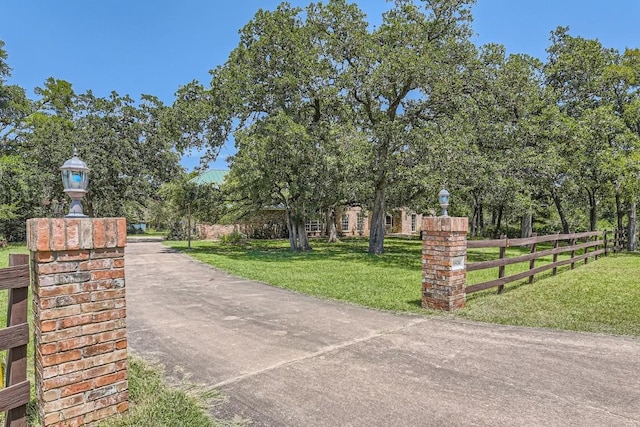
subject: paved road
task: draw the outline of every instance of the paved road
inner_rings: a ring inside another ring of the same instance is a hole
[[[640,426],[640,339],[493,325],[428,317],[396,315],[339,303],[323,301],[230,276],[170,250],[158,243],[131,243],[126,250],[126,277],[129,341],[132,352],[164,363],[169,373],[179,371],[199,383],[216,386],[229,400],[210,409],[216,417],[229,418],[238,415],[252,420],[252,426]]]

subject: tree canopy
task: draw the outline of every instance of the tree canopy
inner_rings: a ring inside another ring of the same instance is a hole
[[[229,198],[239,210],[279,206],[286,207],[292,248],[308,249],[303,226],[308,219],[339,206],[358,205],[370,211],[369,254],[383,253],[385,217],[393,208],[406,207],[425,212],[433,210],[438,189],[445,185],[453,192],[453,213],[470,217],[474,235],[499,234],[516,227],[525,236],[535,229],[560,230],[595,229],[601,214],[610,219],[615,211],[618,228],[634,208],[637,190],[638,116],[638,50],[629,49],[623,53],[603,47],[599,41],[571,36],[567,28],[559,27],[551,33],[547,62],[521,54],[506,55],[503,45],[475,46],[471,41],[471,0],[397,0],[382,17],[379,27],[370,26],[358,5],[342,0],[332,0],[297,9],[284,2],[273,11],[260,10],[240,32],[240,41],[225,63],[213,70],[209,88],[195,81],[180,89],[174,108],[187,107],[197,118],[175,123],[189,135],[199,134],[213,153],[233,134],[238,152],[230,158]]]
[[[91,216],[125,215],[132,220],[146,216],[150,206],[172,206],[178,214],[214,221],[222,215],[238,218],[254,210],[273,208],[284,209],[292,249],[310,250],[304,224],[322,216],[335,225],[338,210],[353,205],[369,213],[369,254],[384,253],[385,218],[397,207],[427,213],[436,211],[437,193],[444,185],[452,194],[450,214],[470,217],[471,233],[478,236],[628,227],[629,234],[636,234],[636,211],[640,180],[640,49],[631,48],[621,51],[604,46],[600,41],[572,35],[566,26],[552,30],[544,61],[524,54],[507,54],[502,44],[473,45],[471,0],[395,0],[374,27],[356,4],[341,0],[330,0],[300,8],[284,2],[272,11],[261,10],[239,31],[240,39],[225,63],[213,69],[208,85],[194,80],[179,88],[172,106],[149,94],[138,100],[113,92],[107,97],[75,92],[71,83],[51,77],[36,89],[32,100],[20,86],[7,84],[12,68],[0,40],[0,176],[5,184],[0,192],[0,233],[17,238],[13,230],[29,216],[57,214],[63,197],[58,169],[75,147],[91,169],[91,188],[85,202]],[[222,145],[233,138],[237,151],[229,160],[231,169],[223,188],[195,190],[179,164],[183,150],[205,149],[204,162],[216,158]]]
[[[167,119],[169,108],[154,96],[143,95],[139,102],[113,92],[107,98],[97,97],[90,91],[82,94],[76,94],[70,82],[53,78],[48,79],[35,90],[36,100],[27,99],[24,90],[16,86],[3,85],[9,72],[5,54],[0,45],[0,90],[0,174],[4,183],[0,192],[0,234],[11,239],[24,239],[24,219],[37,216],[62,215],[66,197],[63,192],[59,168],[73,153],[74,147],[90,169],[90,188],[83,202],[89,216],[125,216],[133,221],[143,219],[145,210],[161,185],[183,173],[179,163],[180,157]]]

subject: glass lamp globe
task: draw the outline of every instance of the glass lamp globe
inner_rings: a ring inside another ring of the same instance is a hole
[[[85,163],[79,159],[75,150],[72,158],[66,161],[60,169],[65,193],[72,199],[67,217],[88,217],[83,213],[81,200],[86,193],[89,181],[89,169]]]
[[[438,193],[439,203],[442,209],[442,216],[448,216],[447,209],[449,205],[449,203],[450,193],[444,188]]]

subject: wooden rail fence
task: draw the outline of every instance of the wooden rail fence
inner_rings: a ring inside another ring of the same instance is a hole
[[[570,265],[572,270],[578,262],[582,261],[586,264],[590,258],[596,259],[601,255],[622,248],[621,235],[617,233],[595,231],[581,233],[534,236],[529,238],[509,239],[505,237],[500,239],[487,240],[467,241],[467,248],[499,248],[499,259],[469,263],[466,268],[467,272],[498,267],[498,278],[466,287],[466,294],[476,292],[498,286],[498,293],[502,292],[505,284],[528,278],[530,283],[534,281],[534,276],[550,269],[555,276],[559,266]],[[505,277],[505,266],[529,261],[529,270]],[[526,247],[530,247],[530,253],[512,257],[506,257],[506,249],[510,247]],[[552,263],[536,266],[536,260],[547,256],[552,256]],[[537,250],[538,244],[550,242],[554,245],[551,249]],[[569,259],[558,260],[558,255],[569,253]]]
[[[8,350],[7,355],[5,388],[0,390],[0,412],[5,412],[5,427],[27,426],[26,410],[30,397],[30,384],[27,378],[27,346],[29,338],[29,329],[27,319],[27,308],[29,277],[29,255],[19,254],[10,254],[9,259],[9,268],[0,269],[0,290],[8,290],[9,294],[8,301],[7,328],[0,329],[0,350]]]
[[[613,247],[615,251],[618,251],[624,249],[627,245],[627,230],[625,229],[619,229],[612,232],[614,233],[613,242]]]

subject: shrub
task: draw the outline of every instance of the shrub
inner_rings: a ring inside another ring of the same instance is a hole
[[[222,236],[220,240],[222,243],[234,245],[244,244],[246,241],[246,236],[236,230],[233,231],[233,232],[228,235],[226,235]]]

